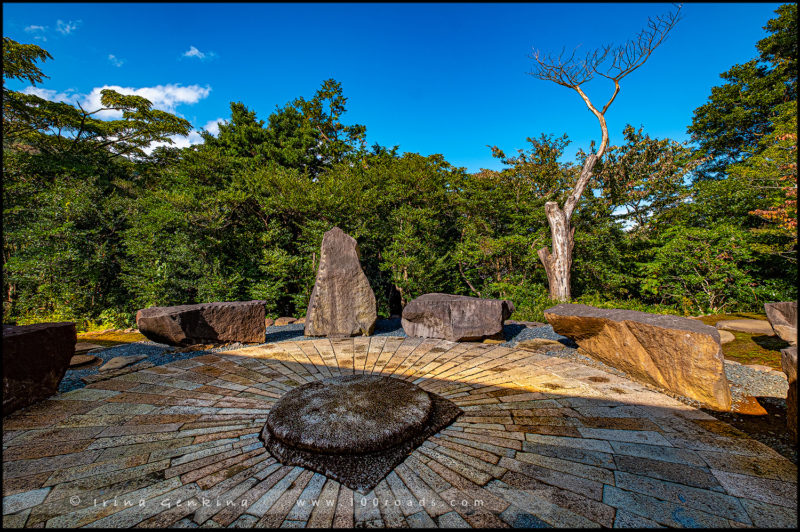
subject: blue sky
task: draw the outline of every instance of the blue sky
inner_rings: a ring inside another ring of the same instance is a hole
[[[671,4],[535,4],[209,4],[70,4],[4,3],[3,8],[3,35],[19,42],[40,44],[54,57],[41,66],[48,78],[38,87],[40,96],[93,103],[103,86],[117,86],[150,98],[157,106],[188,119],[196,128],[212,129],[216,121],[230,117],[229,102],[239,100],[265,120],[274,109],[299,96],[310,98],[325,78],[339,81],[348,100],[344,122],[366,124],[368,144],[399,145],[401,152],[440,153],[452,164],[475,172],[481,168],[501,169],[487,145],[497,145],[509,154],[527,146],[526,137],[567,133],[572,142],[565,157],[572,161],[578,147],[588,150],[590,139],[600,140],[599,124],[574,91],[530,77],[532,48],[555,53],[578,46],[587,49],[632,38],[645,26],[648,16],[663,14],[674,8]],[[685,141],[694,109],[706,102],[712,86],[721,84],[720,73],[757,56],[755,43],[767,33],[762,29],[780,3],[685,3],[681,21],[643,67],[623,79],[619,96],[606,114],[612,143],[621,142],[625,123],[641,126],[651,136]],[[602,78],[583,87],[598,107],[610,96],[614,86]],[[11,81],[8,87],[22,91],[27,84]],[[180,144],[199,141],[195,133]]]

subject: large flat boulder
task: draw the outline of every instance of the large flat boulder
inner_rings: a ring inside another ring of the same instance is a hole
[[[776,335],[792,345],[797,345],[797,326],[798,322],[797,309],[797,301],[786,302],[766,303],[764,306],[766,315],[769,322]]]
[[[337,227],[323,234],[319,267],[307,310],[304,332],[305,336],[345,337],[372,334],[377,318],[376,299],[368,280],[361,267],[357,241]]]
[[[729,411],[731,407],[731,395],[725,373],[719,334],[715,328],[695,320],[669,315],[660,315],[620,309],[603,309],[577,304],[561,304],[544,311],[545,317],[557,333],[572,338],[581,348],[600,361],[624,371],[634,378],[698,401],[716,410]]]
[[[787,428],[795,441],[797,441],[797,423],[798,419],[797,406],[797,345],[781,350],[782,356],[782,370],[786,373],[789,384],[786,401],[787,411],[786,410],[787,422]]]
[[[137,311],[136,320],[139,332],[152,341],[177,346],[184,346],[203,343],[241,342],[246,343],[264,343],[266,334],[265,317],[265,301],[261,300],[252,301],[220,302],[164,307],[151,307]]]
[[[439,293],[431,293],[422,295],[408,303],[403,310],[401,324],[406,334],[411,336],[446,339],[450,341],[478,341],[495,335],[502,334],[504,322],[514,312],[514,304],[507,300],[489,299]]]
[[[3,395],[2,406],[3,416],[51,396],[57,393],[58,387],[68,368],[75,349],[77,339],[75,323],[69,322],[59,322],[17,326],[3,325]]]

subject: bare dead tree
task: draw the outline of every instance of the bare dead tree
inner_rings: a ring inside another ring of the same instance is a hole
[[[607,148],[609,140],[605,114],[620,91],[620,80],[643,65],[657,47],[661,44],[678,21],[681,5],[678,5],[674,13],[648,19],[647,27],[640,32],[637,37],[616,48],[609,45],[589,52],[581,59],[576,58],[577,47],[568,58],[563,52],[557,57],[549,55],[544,56],[536,49],[530,57],[535,61],[531,75],[539,79],[550,81],[576,91],[599,121],[602,133],[602,140],[596,152],[587,157],[574,188],[561,209],[555,201],[545,203],[545,211],[551,230],[552,252],[545,247],[538,250],[538,255],[546,270],[551,298],[566,302],[571,298],[570,283],[574,230],[570,223],[572,215],[592,175],[592,170]],[[600,111],[592,103],[580,86],[593,79],[596,74],[614,82],[614,93]]]

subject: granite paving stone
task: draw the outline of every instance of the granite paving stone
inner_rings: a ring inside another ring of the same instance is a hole
[[[599,367],[561,356],[568,348],[517,349],[513,340],[498,345],[385,335],[342,339],[304,338],[301,324],[283,334],[272,330],[270,344],[182,353],[178,356],[149,355],[147,364],[79,388],[74,374],[64,392],[3,418],[3,526],[8,527],[301,527],[661,527],[797,527],[797,467],[771,449],[698,409]],[[418,446],[368,494],[360,494],[312,470],[279,464],[257,437],[276,399],[298,386],[333,376],[355,373],[394,375],[453,401],[463,409],[463,416]],[[544,339],[553,334],[547,326],[526,331]],[[114,356],[123,356],[126,350],[115,347]]]

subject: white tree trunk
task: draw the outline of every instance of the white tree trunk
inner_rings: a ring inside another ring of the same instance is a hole
[[[570,225],[569,219],[563,210],[561,210],[556,202],[546,202],[545,207],[546,215],[551,229],[552,253],[546,248],[538,249],[538,255],[545,268],[549,286],[550,298],[559,301],[569,301],[571,297],[570,287],[571,283],[571,272],[574,229]]]

